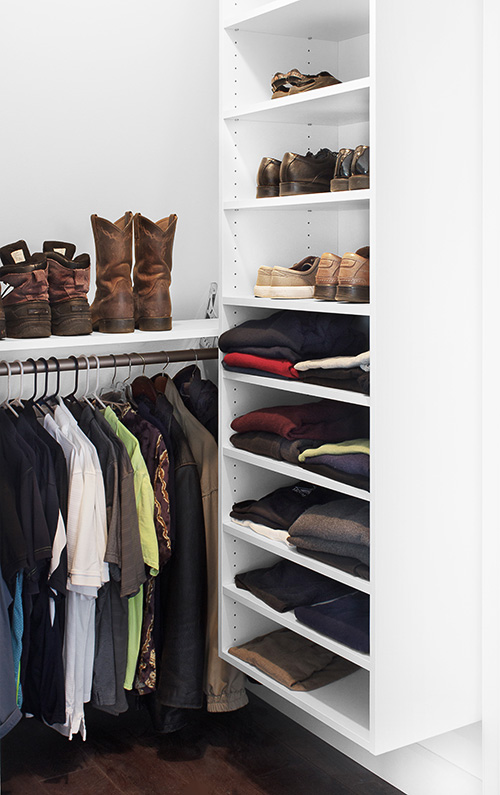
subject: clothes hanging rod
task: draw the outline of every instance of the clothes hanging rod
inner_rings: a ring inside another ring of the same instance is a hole
[[[218,349],[214,347],[208,348],[186,349],[178,350],[123,354],[108,354],[97,356],[93,354],[87,355],[88,362],[81,354],[76,357],[79,370],[96,369],[98,360],[100,368],[135,366],[144,366],[152,364],[163,364],[214,359],[218,359]],[[69,358],[52,357],[25,360],[20,364],[18,360],[9,363],[11,375],[28,374],[36,372],[42,373],[49,372],[56,372],[58,368],[58,362],[60,371],[75,371],[75,359]],[[9,375],[9,369],[5,360],[0,362],[0,375]]]

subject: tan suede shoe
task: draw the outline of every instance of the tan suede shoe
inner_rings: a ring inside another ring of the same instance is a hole
[[[335,300],[340,301],[365,303],[369,302],[369,246],[358,249],[355,253],[348,252],[343,256],[339,270],[337,291]]]
[[[254,294],[258,297],[264,297],[281,299],[308,298],[313,298],[316,274],[319,263],[319,257],[309,256],[289,268],[263,266],[259,269]]]
[[[326,300],[335,300],[337,291],[338,277],[341,261],[341,257],[332,253],[326,252],[321,255],[318,269],[316,275],[314,294],[314,298]]]

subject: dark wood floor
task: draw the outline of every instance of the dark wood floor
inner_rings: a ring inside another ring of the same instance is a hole
[[[69,795],[146,795],[396,795],[400,792],[318,739],[252,694],[250,705],[236,713],[199,715],[191,725],[172,735],[159,735],[153,731],[146,711],[130,710],[118,719],[94,710],[88,710],[88,737],[85,743],[77,736],[71,742],[34,720],[23,720],[1,743],[2,795],[44,795],[62,793]]]

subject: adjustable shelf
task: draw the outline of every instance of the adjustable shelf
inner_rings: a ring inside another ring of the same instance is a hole
[[[260,615],[265,617],[286,628],[290,629],[326,649],[346,659],[367,670],[371,670],[371,661],[369,655],[363,654],[335,641],[327,636],[314,630],[297,620],[292,611],[281,613],[271,608],[248,591],[238,588],[235,584],[223,585],[223,594],[229,598],[247,607]]]
[[[369,594],[371,591],[370,582],[351,575],[321,561],[311,558],[296,551],[295,547],[284,542],[263,536],[242,525],[235,524],[229,516],[223,522],[223,529],[224,533],[244,541],[281,558],[286,559],[350,586]]]
[[[283,379],[232,372],[224,370],[224,374],[225,380],[245,384],[268,387],[279,390],[312,397],[325,398],[347,403],[365,406],[370,406],[370,401],[369,396],[356,392],[305,383],[292,379],[287,380]]]
[[[354,38],[369,32],[368,20],[369,0],[337,0],[334,5],[328,0],[276,0],[264,4],[247,3],[247,13],[230,13],[223,21],[223,27],[227,30],[243,30],[285,36],[339,41]]]
[[[298,124],[331,125],[334,118],[336,125],[347,125],[369,121],[369,77],[355,80],[281,98],[272,99],[248,106],[242,106],[224,113],[224,121],[278,122]]]
[[[266,469],[286,475],[296,480],[303,480],[341,493],[368,501],[370,500],[370,494],[369,492],[309,471],[287,462],[273,459],[233,447],[229,445],[223,447],[224,456],[248,463],[261,468]]]
[[[313,209],[332,209],[339,210],[351,208],[362,209],[368,209],[368,203],[370,196],[370,189],[332,192],[291,196],[264,198],[254,198],[231,200],[224,202],[223,209],[226,211],[288,209],[294,210]]]
[[[270,309],[277,311],[284,309],[299,311],[319,311],[327,313],[366,316],[370,316],[370,303],[351,304],[332,301],[320,301],[313,299],[280,299],[258,298],[252,295],[245,295],[237,294],[231,295],[227,294],[222,297],[223,306],[232,306]]]
[[[220,656],[251,678],[266,686],[269,690],[298,707],[306,713],[332,729],[339,732],[363,747],[370,748],[369,716],[369,672],[361,669],[347,677],[324,687],[305,693],[295,691],[287,688],[254,667],[228,653],[227,648],[222,649]]]

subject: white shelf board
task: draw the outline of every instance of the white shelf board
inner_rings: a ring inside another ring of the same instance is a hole
[[[224,21],[224,28],[231,30],[242,30],[303,38],[311,37],[317,39],[336,41],[352,38],[368,33],[369,27],[369,0],[338,0],[334,3],[330,0],[274,0],[259,6],[250,13],[244,14],[238,13],[227,17]]]
[[[323,562],[297,552],[295,548],[281,541],[263,536],[246,527],[234,524],[228,516],[223,522],[223,531],[228,534],[267,551],[280,557],[285,558],[297,564],[310,569],[330,578],[355,588],[360,591],[370,594],[371,590],[370,582],[351,575]]]
[[[258,681],[283,698],[306,712],[313,717],[365,748],[370,748],[369,715],[369,672],[362,669],[338,681],[324,687],[308,692],[297,692],[286,687],[260,671],[255,667],[239,659],[224,649],[220,652],[220,657],[249,676]]]
[[[367,670],[371,670],[371,661],[369,656],[354,650],[311,628],[297,620],[292,611],[281,613],[275,610],[249,592],[232,584],[223,585],[224,595],[288,629],[308,639],[326,649],[342,657]]]
[[[349,208],[360,209],[368,209],[370,196],[370,188],[360,190],[331,192],[267,198],[251,198],[240,200],[234,200],[223,202],[223,211],[244,210],[295,209],[301,210],[306,209],[345,209]]]
[[[185,340],[194,340],[205,337],[216,337],[219,333],[219,319],[197,319],[173,321],[173,327],[170,331],[156,332],[148,332],[137,330],[131,333],[114,334],[94,332],[90,335],[76,336],[53,336],[46,338],[19,339],[9,338],[0,341],[0,359],[13,357],[17,359],[25,355],[33,357],[49,355],[53,352],[64,353],[94,352],[98,350],[116,352],[126,351],[133,352],[138,348],[142,350],[147,346],[156,345],[160,351],[174,343]]]
[[[289,476],[293,478],[302,480],[342,493],[368,501],[370,500],[370,493],[366,491],[312,472],[284,461],[280,461],[264,456],[259,455],[243,450],[238,449],[229,445],[224,445],[223,450],[224,456]]]
[[[271,309],[278,311],[282,309],[297,310],[302,311],[352,315],[361,316],[370,316],[370,303],[348,303],[332,301],[324,301],[313,299],[282,299],[260,298],[252,296],[236,295],[227,295],[222,297],[222,304],[229,306],[234,306]]]
[[[270,122],[323,125],[332,126],[368,122],[369,118],[369,78],[363,78],[344,83],[276,99],[234,109],[224,114],[225,121],[233,121],[237,120],[257,122]]]
[[[364,394],[335,388],[304,383],[293,379],[282,379],[271,377],[253,375],[241,373],[230,372],[222,368],[221,371],[224,378],[236,382],[257,385],[308,396],[330,399],[351,404],[366,406],[370,406],[370,397]]]

